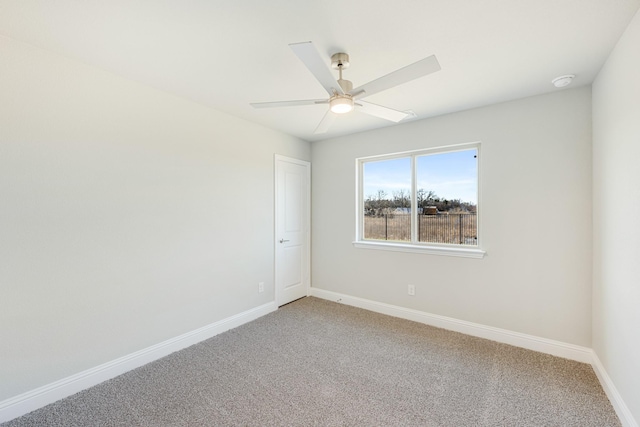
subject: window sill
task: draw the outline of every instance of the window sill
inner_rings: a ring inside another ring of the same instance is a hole
[[[400,252],[419,253],[434,255],[439,255],[481,259],[485,256],[486,252],[480,249],[464,247],[427,246],[411,244],[367,241],[353,241],[354,248],[369,249]]]

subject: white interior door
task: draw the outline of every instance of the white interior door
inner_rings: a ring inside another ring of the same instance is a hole
[[[275,159],[275,250],[276,257],[275,270],[275,292],[276,302],[279,306],[308,295],[310,279],[310,233],[309,229],[310,219],[310,163],[277,155]]]

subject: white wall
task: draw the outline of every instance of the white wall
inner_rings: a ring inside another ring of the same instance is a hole
[[[635,420],[640,423],[640,219],[640,111],[640,12],[636,14],[593,84],[593,227],[594,249],[593,330],[593,348]]]
[[[309,160],[310,150],[308,143],[46,52],[0,36],[0,250],[0,401],[273,300],[273,153]],[[257,282],[265,281],[267,291],[259,295]]]
[[[588,347],[591,343],[591,87],[582,87],[410,123],[394,127],[313,143],[312,286],[322,289]],[[441,256],[356,249],[352,244],[355,234],[355,159],[364,156],[476,141],[482,142],[481,175],[481,228],[487,256],[481,260]],[[407,296],[408,283],[416,285],[416,297]]]

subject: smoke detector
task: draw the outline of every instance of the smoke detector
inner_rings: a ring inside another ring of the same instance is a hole
[[[560,88],[568,86],[572,81],[575,77],[575,75],[564,75],[562,76],[556,77],[556,78],[552,80],[552,82],[556,88]]]

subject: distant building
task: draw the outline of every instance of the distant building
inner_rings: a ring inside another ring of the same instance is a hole
[[[428,206],[423,208],[423,214],[426,215],[437,215],[439,212],[436,206]]]

